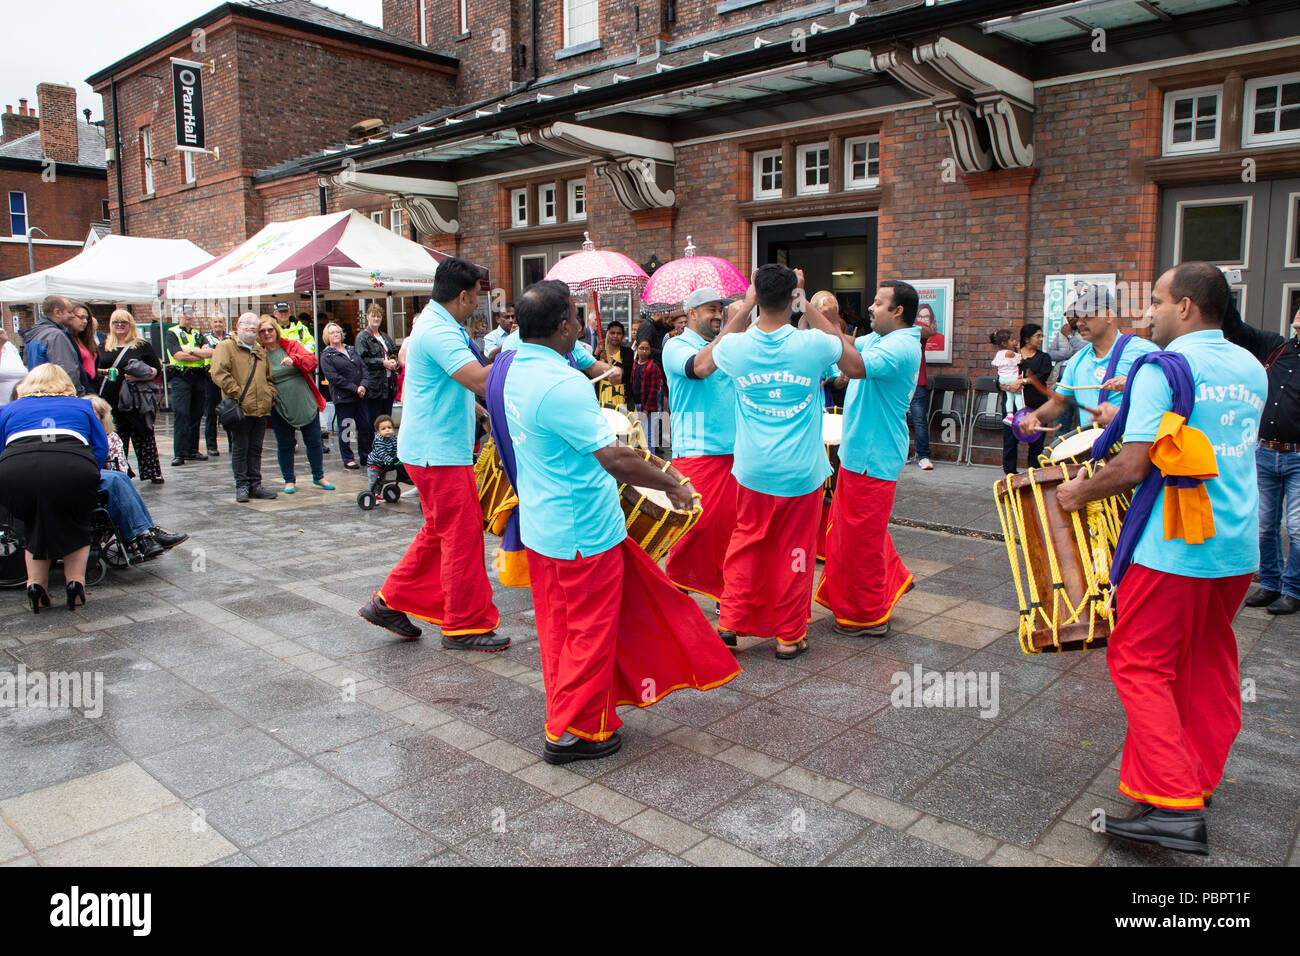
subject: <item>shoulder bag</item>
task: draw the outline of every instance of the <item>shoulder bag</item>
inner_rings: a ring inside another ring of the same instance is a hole
[[[258,356],[254,353],[252,370],[238,399],[226,397],[214,407],[216,414],[223,427],[227,429],[232,429],[241,423],[246,417],[242,409],[242,402],[250,386],[257,369]]]

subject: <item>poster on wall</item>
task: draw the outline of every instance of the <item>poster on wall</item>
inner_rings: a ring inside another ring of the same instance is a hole
[[[1044,348],[1048,349],[1064,323],[1066,312],[1072,308],[1081,293],[1085,292],[1090,285],[1105,285],[1114,300],[1116,296],[1116,274],[1095,274],[1068,273],[1045,276],[1043,321],[1044,337]]]
[[[928,321],[933,326],[934,332],[924,343],[924,358],[927,364],[948,364],[952,362],[952,341],[954,326],[954,278],[925,280],[907,280],[916,288],[919,300],[917,322],[918,326]]]

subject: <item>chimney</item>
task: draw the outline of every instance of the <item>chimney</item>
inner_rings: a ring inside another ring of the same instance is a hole
[[[50,83],[40,83],[37,89],[42,156],[63,163],[79,163],[79,149],[76,108],[76,92],[72,87]]]
[[[14,112],[11,106],[7,106],[0,127],[0,144],[5,144],[26,135],[36,132],[38,128],[38,120],[34,114],[28,115],[26,108],[26,100],[20,100],[20,112]]]

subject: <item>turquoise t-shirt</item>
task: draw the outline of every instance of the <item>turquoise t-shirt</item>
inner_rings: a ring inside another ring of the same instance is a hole
[[[839,451],[841,466],[851,471],[884,481],[897,481],[904,468],[907,457],[909,434],[908,413],[921,362],[920,327],[912,326],[898,329],[882,337],[874,332],[855,340],[855,345],[862,356],[865,367],[865,379],[851,379],[846,397],[843,439]]]
[[[1164,540],[1164,491],[1162,487],[1134,553],[1133,562],[1162,572],[1192,577],[1215,578],[1254,573],[1259,564],[1258,492],[1254,452],[1260,416],[1264,409],[1268,391],[1267,373],[1249,352],[1226,341],[1219,329],[1188,333],[1172,341],[1167,349],[1185,355],[1191,367],[1195,385],[1195,403],[1187,425],[1205,432],[1214,448],[1220,475],[1205,482],[1213,513],[1215,535],[1194,546],[1180,539]],[[1153,442],[1163,413],[1172,410],[1171,390],[1161,369],[1145,366],[1128,385],[1130,408],[1123,441]]]
[[[1099,359],[1095,354],[1093,344],[1089,343],[1069,360],[1061,376],[1061,384],[1073,386],[1084,386],[1083,390],[1067,391],[1079,404],[1094,407],[1101,403],[1099,384],[1106,380],[1105,374],[1110,358],[1110,353]],[[1132,365],[1142,354],[1157,350],[1157,346],[1147,339],[1137,336],[1130,336],[1115,370],[1115,376],[1127,376]],[[1107,392],[1106,400],[1118,405],[1122,397],[1119,392]],[[1080,413],[1084,421],[1088,420],[1087,413]],[[1118,333],[1112,350],[1119,338]]]
[[[524,342],[518,345],[502,393],[516,458],[520,509],[520,535],[525,546],[547,557],[569,560],[597,555],[621,543],[627,534],[615,480],[598,462],[592,453],[615,442],[615,434],[601,410],[589,381],[551,348]]]
[[[417,320],[409,340],[403,392],[402,424],[398,439],[398,454],[402,463],[419,466],[472,465],[475,432],[474,393],[454,380],[451,375],[466,365],[478,361],[465,328],[439,304],[430,301]]]
[[[821,435],[822,423],[821,372],[844,353],[842,340],[816,329],[798,330],[789,325],[767,334],[754,324],[746,333],[728,335],[714,347],[713,357],[720,370],[732,379],[736,394],[736,434],[733,473],[739,483],[750,490],[777,497],[798,497],[815,491],[831,473]]]
[[[579,370],[584,370],[595,364],[596,360],[595,356],[584,342],[579,341],[575,344],[575,348],[569,354],[569,358],[573,359]],[[522,341],[520,330],[517,328],[503,338],[499,353],[517,350]]]
[[[681,335],[665,340],[662,352],[662,360],[668,382],[670,405],[670,422],[674,457],[684,457],[733,454],[735,442],[735,390],[730,378],[719,370],[703,379],[689,378],[685,371],[687,365],[708,343],[696,332],[687,327]]]

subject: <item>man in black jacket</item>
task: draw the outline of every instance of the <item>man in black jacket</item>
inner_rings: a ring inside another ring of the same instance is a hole
[[[1267,368],[1269,388],[1265,407],[1260,417],[1256,461],[1260,504],[1259,521],[1260,560],[1258,589],[1244,600],[1247,606],[1265,608],[1270,614],[1291,614],[1300,608],[1300,373],[1300,310],[1294,315],[1290,339],[1245,324],[1234,306],[1223,319],[1224,337],[1249,351]],[[1290,546],[1284,564],[1282,553],[1280,526],[1285,519]]]

